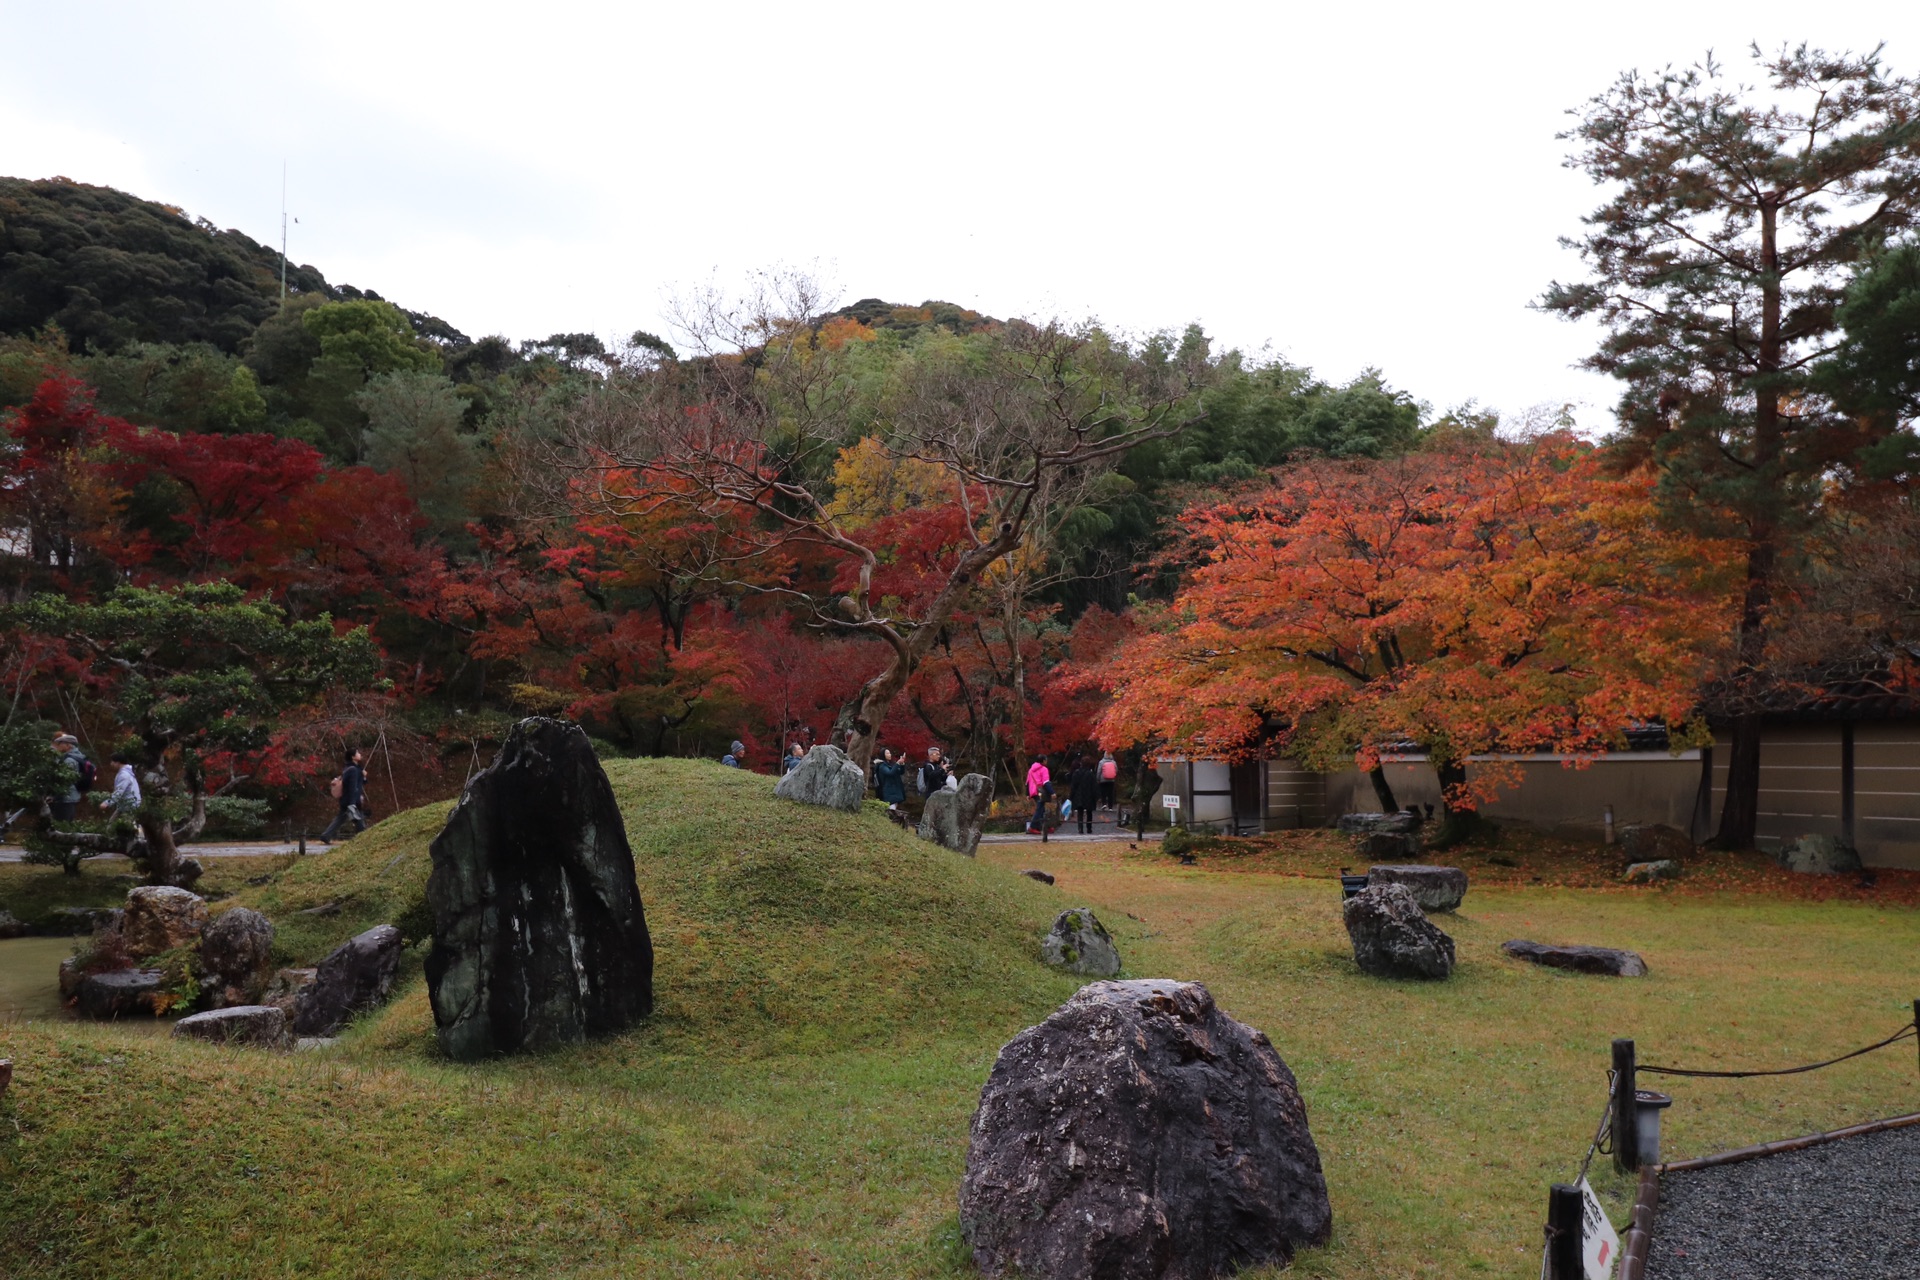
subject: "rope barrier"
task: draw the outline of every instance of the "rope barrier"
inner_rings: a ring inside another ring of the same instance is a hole
[[[1887,1039],[1829,1060],[1791,1068],[1741,1071],[1705,1070],[1643,1065],[1636,1068],[1638,1074],[1654,1074],[1693,1078],[1747,1078],[1798,1074],[1828,1067],[1892,1045],[1920,1033],[1920,1027],[1911,1021]]]
[[[1574,1180],[1575,1185],[1585,1177],[1595,1154],[1610,1154],[1610,1148],[1607,1144],[1611,1136],[1611,1127],[1613,1104],[1613,1094],[1612,1085],[1614,1073],[1609,1071],[1609,1085],[1606,1102],[1592,1141]]]

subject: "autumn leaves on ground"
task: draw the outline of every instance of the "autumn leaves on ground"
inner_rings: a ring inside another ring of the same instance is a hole
[[[1194,868],[1127,844],[987,846],[971,861],[905,836],[876,815],[807,810],[771,798],[766,780],[691,761],[612,764],[659,957],[657,1014],[643,1029],[576,1051],[460,1068],[437,1056],[415,948],[395,1001],[330,1051],[293,1055],[229,1051],[81,1024],[13,1025],[0,1032],[18,1075],[0,1110],[0,1274],[59,1276],[270,1274],[965,1276],[955,1205],[969,1114],[999,1045],[1063,1001],[1077,984],[1038,963],[1039,935],[1059,908],[1090,904],[1116,934],[1130,974],[1203,980],[1229,1012],[1268,1033],[1299,1077],[1334,1199],[1334,1241],[1298,1260],[1299,1275],[1354,1277],[1534,1274],[1543,1188],[1577,1163],[1604,1095],[1607,1041],[1632,1034],[1647,1057],[1699,1066],[1791,1064],[1879,1038],[1908,1015],[1920,926],[1906,875],[1849,885],[1846,901],[1785,900],[1741,873],[1727,886],[1618,887],[1605,851],[1511,835],[1461,851],[1475,884],[1449,928],[1460,944],[1460,970],[1445,984],[1382,983],[1354,970],[1338,910],[1339,836],[1294,832],[1250,845],[1202,844]],[[425,884],[426,844],[446,814],[440,805],[398,816],[332,853],[217,870],[239,902],[273,913],[286,961],[310,959],[370,921],[406,917]],[[1792,1082],[1686,1082],[1667,1124],[1669,1149],[1691,1154],[1913,1109],[1912,1057],[1882,1054]],[[1621,982],[1529,969],[1498,953],[1507,937],[1634,947],[1649,960],[1649,978]],[[62,878],[57,869],[0,868],[7,896]],[[1016,874],[1035,864],[1059,876],[1051,889]]]

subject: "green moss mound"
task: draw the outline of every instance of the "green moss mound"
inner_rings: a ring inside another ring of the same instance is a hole
[[[702,761],[656,760],[608,761],[607,770],[624,816],[656,953],[656,1011],[647,1033],[675,1050],[721,1034],[745,1054],[871,1042],[929,1029],[1006,1023],[1063,998],[1073,987],[1038,964],[1038,942],[1060,904],[1054,891],[920,840],[873,813],[846,814],[776,799],[769,778]],[[431,932],[425,897],[430,845],[450,807],[440,803],[397,815],[330,852],[295,862],[267,885],[249,888],[232,901],[266,913],[277,925],[277,949],[286,963],[312,963],[351,935],[380,923],[399,923],[411,943]],[[367,1031],[390,1048],[431,1031],[423,1000],[402,998]]]

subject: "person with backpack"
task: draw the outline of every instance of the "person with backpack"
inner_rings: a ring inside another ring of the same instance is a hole
[[[729,752],[723,756],[720,763],[726,767],[744,769],[747,749],[744,743],[739,740],[734,740],[731,744]]]
[[[1068,785],[1069,799],[1077,824],[1077,831],[1081,834],[1092,834],[1095,809],[1097,805],[1098,792],[1097,773],[1092,760],[1087,755],[1081,755],[1069,776]]]
[[[345,824],[352,823],[355,834],[366,830],[364,806],[365,798],[364,752],[355,748],[347,757],[341,773],[331,782],[330,789],[339,807],[334,820],[320,833],[319,840],[322,844],[330,845],[334,836]]]
[[[70,822],[77,816],[78,806],[84,795],[93,789],[98,775],[97,767],[79,747],[77,738],[70,734],[62,733],[53,738],[52,748],[61,761],[74,775],[66,791],[56,798],[49,798],[49,812],[55,821]]]
[[[1098,804],[1102,807],[1111,810],[1116,807],[1117,799],[1116,795],[1118,766],[1112,752],[1109,750],[1104,752],[1098,764]]]
[[[1049,824],[1047,806],[1053,795],[1051,776],[1043,756],[1034,755],[1027,774],[1027,788],[1034,805],[1034,811],[1026,829],[1026,834],[1044,834],[1053,829]]]
[[[927,751],[927,761],[919,768],[917,776],[917,791],[923,797],[929,796],[945,787],[949,776],[949,771],[940,748],[936,746],[930,746]]]

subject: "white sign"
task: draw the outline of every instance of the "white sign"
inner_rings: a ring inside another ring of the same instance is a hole
[[[1586,1280],[1612,1280],[1620,1252],[1620,1241],[1608,1217],[1586,1179],[1582,1177],[1577,1185],[1582,1195],[1582,1255]]]
[[[1177,811],[1180,807],[1180,797],[1176,794],[1169,793],[1163,796],[1163,802],[1166,809],[1173,811]]]

